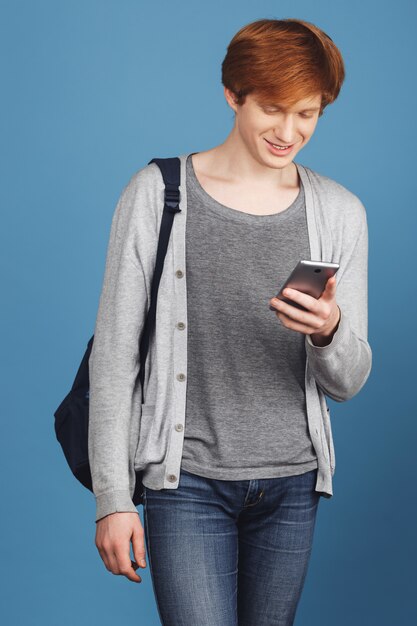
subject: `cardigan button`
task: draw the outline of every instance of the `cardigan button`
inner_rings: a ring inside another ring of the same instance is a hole
[[[177,324],[177,328],[181,330],[183,330],[185,328],[185,324],[182,322],[178,322]]]
[[[182,271],[183,270],[178,269],[175,273],[176,277],[178,278],[182,278],[184,275]]]
[[[168,475],[168,481],[171,482],[176,482],[177,478],[176,475],[172,474]]]
[[[175,430],[179,432],[183,431],[183,425],[180,423],[179,423],[175,425]]]
[[[184,381],[186,377],[184,373],[180,373],[177,375],[177,379],[180,381]]]

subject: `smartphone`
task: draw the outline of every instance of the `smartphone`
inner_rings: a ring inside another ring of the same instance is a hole
[[[324,290],[327,280],[336,273],[339,268],[339,264],[335,263],[307,260],[300,260],[295,267],[275,297],[280,299],[289,304],[305,311],[308,309],[284,296],[282,292],[287,286],[306,293],[317,299],[319,298]],[[269,305],[269,309],[276,312],[277,309]]]

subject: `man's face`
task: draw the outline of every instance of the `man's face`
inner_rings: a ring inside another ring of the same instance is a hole
[[[321,99],[321,94],[300,100],[291,109],[285,109],[278,103],[273,102],[262,105],[257,101],[256,96],[248,95],[243,105],[237,107],[236,118],[236,125],[241,139],[252,156],[259,162],[269,166],[283,168],[293,161],[297,153],[307,144],[314,132],[318,121]],[[290,146],[290,148],[282,150],[275,148],[270,144],[277,144],[281,146]]]

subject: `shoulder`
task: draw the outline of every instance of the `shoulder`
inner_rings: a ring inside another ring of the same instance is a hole
[[[118,214],[125,215],[141,224],[147,221],[151,224],[158,220],[164,204],[164,184],[162,175],[160,170],[156,163],[149,163],[133,173],[122,188],[119,194],[118,207]]]
[[[348,223],[351,225],[356,223],[359,228],[366,224],[366,210],[364,205],[358,195],[339,182],[306,166],[303,166],[307,173],[312,186],[312,190],[315,200],[331,222],[338,223]]]
[[[136,193],[137,191],[150,192],[164,186],[161,172],[156,163],[148,163],[148,164],[135,171],[128,180],[123,189],[122,194]]]

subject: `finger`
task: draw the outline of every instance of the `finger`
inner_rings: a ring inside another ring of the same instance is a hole
[[[311,334],[318,331],[317,329],[312,327],[305,324],[299,323],[294,321],[284,314],[279,312],[276,312],[277,317],[279,317],[279,321],[287,328],[291,330],[297,331],[304,334]]]
[[[130,580],[134,582],[142,582],[142,580],[136,573],[132,565],[132,560],[130,559],[130,555],[129,544],[127,544],[127,548],[119,546],[115,549],[114,554],[117,562],[118,570],[118,574],[126,576]]]
[[[283,295],[289,299],[305,307],[309,311],[313,312],[317,311],[317,299],[310,295],[298,290],[291,288],[284,288]]]
[[[102,560],[107,570],[111,572],[112,571],[111,566],[111,562],[107,553],[105,549],[102,548],[98,548],[99,553]]]
[[[113,551],[111,548],[107,548],[101,547],[99,550],[102,559],[108,571],[114,574],[118,574],[118,565]]]
[[[316,329],[319,325],[316,315],[311,312],[307,311],[303,311],[289,304],[278,299],[272,299],[271,302],[272,306],[292,320],[313,328]]]

